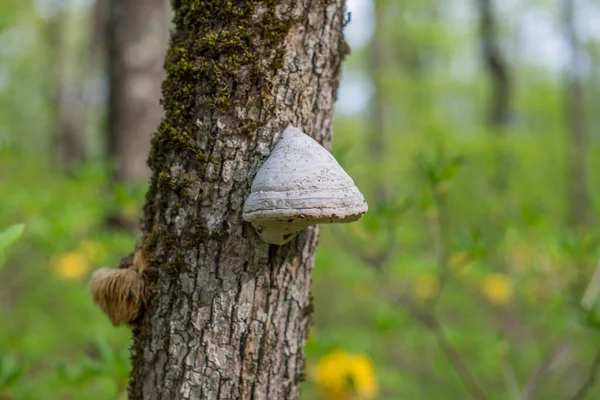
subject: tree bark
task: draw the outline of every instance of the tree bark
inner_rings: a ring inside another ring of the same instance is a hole
[[[131,183],[145,182],[150,173],[146,161],[150,148],[151,137],[163,116],[163,112],[158,100],[160,96],[160,85],[164,77],[163,63],[167,36],[167,23],[165,0],[108,0],[107,34],[108,56],[108,68],[110,92],[108,116],[108,153],[115,161],[115,179]]]
[[[569,173],[568,180],[568,204],[569,208],[568,223],[571,227],[579,227],[587,225],[589,213],[589,195],[587,171],[587,155],[588,133],[585,106],[584,90],[582,84],[582,74],[580,62],[580,54],[581,50],[574,20],[575,9],[574,0],[563,0],[563,8],[565,36],[570,48],[570,64],[566,69],[565,106],[565,112],[568,123],[569,137],[568,169]]]
[[[166,60],[167,78],[162,89],[166,115],[153,142],[149,163],[152,170],[151,185],[147,197],[140,248],[150,256],[143,277],[153,292],[140,317],[134,323],[133,368],[129,399],[293,399],[298,397],[298,386],[303,374],[303,349],[311,312],[310,285],[318,232],[316,226],[307,229],[285,246],[268,245],[260,240],[250,225],[241,220],[242,208],[256,172],[288,123],[294,124],[326,147],[330,146],[333,109],[343,56],[347,50],[342,33],[344,0],[245,0],[219,1],[173,0],[175,26]]]

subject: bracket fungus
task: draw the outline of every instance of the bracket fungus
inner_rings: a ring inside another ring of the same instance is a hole
[[[344,223],[358,220],[368,209],[365,199],[352,180],[329,152],[313,139],[291,125],[284,130],[281,138],[266,161],[259,170],[252,184],[251,192],[244,205],[243,219],[251,223],[261,238],[267,243],[281,245],[290,241],[302,230],[311,225],[322,223]]]

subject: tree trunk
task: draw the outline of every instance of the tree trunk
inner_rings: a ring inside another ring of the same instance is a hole
[[[117,180],[133,183],[145,182],[150,173],[146,161],[150,148],[151,137],[164,114],[159,103],[161,82],[164,78],[163,64],[167,33],[166,5],[164,0],[108,0],[107,36],[110,91],[108,119],[108,153],[115,161],[115,176]]]
[[[371,103],[370,116],[370,122],[371,134],[368,139],[371,162],[375,164],[381,164],[385,151],[385,125],[383,83],[384,65],[383,54],[384,56],[383,29],[384,3],[379,1],[374,1],[375,15],[375,27],[370,46],[369,73],[373,86],[373,95]],[[386,195],[381,177],[380,176],[375,185],[374,192],[376,205],[381,205],[386,199]],[[381,167],[376,169],[380,171]]]
[[[565,36],[570,48],[570,63],[566,72],[565,103],[566,117],[569,125],[568,182],[568,203],[569,207],[568,224],[573,227],[580,227],[587,224],[589,204],[587,169],[587,152],[588,136],[584,96],[582,84],[582,74],[580,62],[580,47],[575,26],[574,16],[575,12],[574,0],[563,0],[563,9],[565,32]]]
[[[493,6],[493,0],[478,0],[480,30],[482,46],[482,56],[486,66],[491,86],[491,90],[489,98],[488,118],[488,126],[493,133],[500,136],[504,134],[510,120],[511,86],[508,65],[499,45],[498,31]],[[497,157],[497,169],[493,184],[500,193],[505,191],[508,183],[509,161],[505,150],[499,147]]]
[[[499,46],[496,18],[494,13],[492,0],[478,0],[480,20],[480,27],[482,43],[482,54],[492,85],[492,89],[490,97],[489,112],[488,118],[490,126],[495,128],[498,133],[509,123],[510,115],[510,80],[508,66],[503,54]]]
[[[48,23],[48,47],[50,54],[50,63],[52,70],[51,88],[52,94],[49,100],[52,104],[54,133],[54,151],[57,162],[64,170],[70,171],[79,166],[85,157],[85,122],[83,115],[82,75],[80,70],[72,68],[69,62],[72,55],[66,39],[69,14],[68,10],[60,10]]]
[[[271,0],[221,1],[173,0],[175,26],[166,60],[167,78],[162,88],[166,115],[153,142],[149,163],[153,173],[144,213],[144,235],[139,247],[150,256],[143,276],[148,287],[153,287],[152,299],[134,324],[133,368],[129,399],[295,399],[303,372],[303,349],[311,311],[309,294],[318,230],[311,226],[285,246],[267,245],[240,216],[255,173],[288,123],[292,123],[324,145],[330,145],[333,105],[339,80],[341,62],[347,48],[342,35],[344,0]]]

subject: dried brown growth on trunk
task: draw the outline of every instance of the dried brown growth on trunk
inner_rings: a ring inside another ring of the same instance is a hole
[[[104,311],[115,326],[125,323],[133,322],[139,315],[144,305],[147,290],[142,276],[147,264],[147,258],[144,251],[140,250],[135,255],[132,263],[125,262],[119,269],[101,268],[94,273],[90,282],[90,290],[92,294],[94,302]]]

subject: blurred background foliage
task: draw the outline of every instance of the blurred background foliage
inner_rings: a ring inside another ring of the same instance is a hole
[[[351,0],[346,35],[353,50],[346,63],[337,106],[333,152],[367,197],[371,211],[355,224],[322,227],[313,284],[314,320],[306,347],[307,379],[303,386],[303,399],[596,399],[600,391],[594,384],[600,365],[600,318],[596,298],[600,289],[598,212],[600,208],[600,101],[600,4],[594,0],[518,1]],[[127,328],[113,328],[88,295],[86,285],[92,270],[105,265],[114,266],[134,248],[138,232],[132,224],[139,216],[145,190],[144,178],[118,173],[121,154],[110,143],[110,92],[116,83],[110,73],[110,20],[102,10],[107,0],[3,0],[0,4],[0,274],[0,399],[126,399],[130,334]]]

